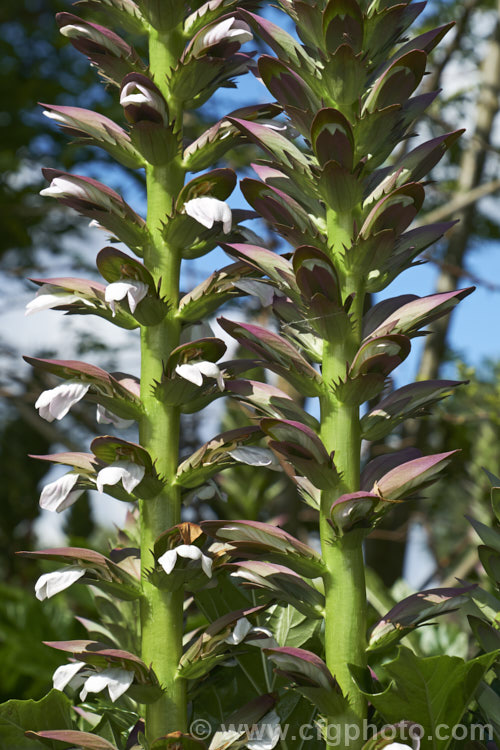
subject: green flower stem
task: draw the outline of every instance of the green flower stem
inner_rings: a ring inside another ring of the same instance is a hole
[[[147,573],[154,565],[152,550],[154,541],[160,533],[180,522],[180,491],[173,484],[178,466],[180,409],[164,405],[155,398],[152,389],[155,381],[161,378],[163,365],[172,349],[179,344],[180,326],[176,317],[179,293],[179,280],[181,260],[178,250],[167,246],[163,238],[162,224],[167,222],[173,203],[184,183],[184,173],[177,156],[172,162],[164,166],[149,165],[146,170],[148,203],[147,222],[151,240],[144,252],[144,262],[157,283],[161,282],[160,294],[169,301],[169,310],[164,320],[156,326],[143,327],[141,334],[141,395],[145,413],[140,424],[140,443],[151,455],[159,475],[166,480],[165,488],[157,498],[140,502],[141,522],[141,560],[143,587],[141,618],[142,660],[153,668],[164,691],[160,700],[146,706],[146,731],[149,742],[172,731],[186,731],[186,690],[184,681],[175,677],[182,652],[183,620],[183,590],[168,592],[159,589],[147,581]],[[155,81],[168,101],[166,86],[166,73],[178,58],[182,48],[180,36],[171,35],[161,38],[154,29],[150,32],[150,69]],[[173,113],[172,102],[168,102],[170,114],[179,124],[182,120],[182,112],[177,105]]]
[[[351,532],[338,540],[328,522],[332,502],[342,494],[359,490],[360,477],[360,455],[361,441],[359,407],[340,402],[331,389],[331,384],[346,377],[346,364],[352,361],[361,341],[361,327],[364,299],[363,281],[347,275],[343,280],[343,299],[354,292],[354,300],[350,313],[352,325],[350,334],[342,341],[325,341],[322,370],[326,394],[320,399],[321,413],[321,438],[329,452],[334,451],[334,461],[340,477],[337,489],[322,492],[320,528],[323,558],[328,569],[325,575],[325,649],[327,665],[339,684],[344,694],[349,696],[350,706],[360,730],[360,743],[350,742],[351,750],[362,745],[362,724],[366,716],[366,699],[356,688],[349,671],[348,664],[366,666],[366,593],[362,547],[363,533]],[[329,217],[330,243],[334,255],[338,240],[338,223]],[[328,718],[334,724],[339,725],[339,717]],[[352,725],[353,715],[344,720]]]

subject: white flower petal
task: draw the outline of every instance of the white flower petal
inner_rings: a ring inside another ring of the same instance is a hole
[[[253,35],[249,26],[245,22],[232,18],[228,18],[215,25],[207,31],[202,40],[202,47],[209,47],[224,41],[236,41],[242,44],[253,39]]]
[[[106,485],[114,485],[120,482],[126,491],[131,493],[143,479],[145,472],[145,467],[137,464],[133,462],[124,460],[125,461],[117,461],[110,465],[100,470],[95,481],[99,492],[103,492]]]
[[[248,447],[239,447],[232,450],[228,451],[229,455],[237,461],[252,466],[270,466],[273,462],[273,454],[268,449],[256,447]]]
[[[146,104],[150,106],[154,106],[155,99],[151,90],[147,87],[135,81],[129,81],[122,87],[120,95],[120,103],[123,107],[129,104]]]
[[[277,121],[272,120],[268,121],[264,120],[260,120],[258,123],[269,129],[277,131],[287,131],[289,126],[285,123],[281,123]],[[262,79],[259,80],[263,83]]]
[[[158,557],[158,562],[163,569],[167,575],[171,574],[175,566],[177,559],[177,553],[175,549],[167,550],[159,559]]]
[[[153,106],[150,98],[142,92],[136,91],[136,93],[132,93],[128,94],[125,93],[125,86],[120,96],[120,103],[123,107],[130,105],[144,105]]]
[[[54,512],[60,512],[70,506],[84,493],[84,489],[73,490],[79,478],[78,474],[70,472],[43,487],[40,497],[39,503],[41,508]]]
[[[77,295],[63,290],[56,292],[54,286],[47,284],[43,284],[38,291],[35,297],[26,305],[25,312],[26,317],[37,312],[49,309],[63,305],[68,305],[78,301],[85,301]]]
[[[137,306],[140,301],[141,301],[147,296],[149,289],[148,285],[143,282],[137,281],[132,285],[127,294],[127,299],[131,313],[134,313]]]
[[[55,112],[48,110],[43,110],[41,113],[49,119],[55,120],[56,122],[61,123],[66,125],[71,124],[69,118],[60,113]]]
[[[219,221],[223,223],[223,230],[225,234],[231,232],[232,220],[232,213],[230,208],[225,202],[209,196],[198,197],[184,203],[184,212],[204,226],[209,229],[213,228],[214,223]]]
[[[41,601],[51,597],[69,587],[86,574],[86,569],[73,566],[68,566],[50,573],[44,574],[39,578],[35,584],[35,588],[36,598]]]
[[[197,560],[201,559],[202,555],[202,550],[194,545],[188,545],[182,544],[175,548],[175,550],[179,556],[184,558],[193,560]]]
[[[134,672],[116,668],[111,668],[106,670],[108,678],[108,690],[110,698],[114,702],[127,691],[134,679]]]
[[[80,695],[81,700],[85,700],[88,693],[96,693],[108,688],[110,699],[114,702],[125,693],[132,683],[134,678],[134,672],[118,668],[108,668],[101,672],[91,675],[86,681]]]
[[[77,39],[82,37],[91,41],[115,54],[116,54],[116,46],[106,35],[101,33],[96,29],[89,25],[89,26],[82,24],[68,24],[59,28],[60,34],[68,38],[73,38]]]
[[[272,750],[278,744],[280,737],[280,728],[279,724],[280,720],[278,714],[274,711],[265,715],[251,733],[245,747],[249,750]]]
[[[102,424],[111,424],[115,427],[119,429],[125,429],[133,425],[135,420],[130,420],[119,417],[101,405],[97,405],[96,415],[96,419],[97,423]]]
[[[55,177],[47,188],[45,188],[40,191],[40,195],[48,197],[63,198],[72,198],[88,199],[87,195],[83,186],[63,177]]]
[[[205,573],[208,578],[212,578],[212,566],[213,562],[212,558],[209,557],[203,554],[202,553],[201,559],[201,563],[203,572]]]
[[[176,366],[175,371],[180,377],[198,386],[202,386],[203,382],[203,377],[201,372],[197,364],[183,364]]]
[[[105,299],[107,302],[116,301],[120,301],[126,297],[130,286],[130,282],[126,281],[118,281],[110,283],[106,286],[105,295]]]
[[[168,120],[165,102],[161,96],[149,88],[136,81],[129,81],[122,88],[120,96],[120,103],[124,108],[130,105],[135,106],[145,105],[151,108],[161,116],[166,125]]]
[[[203,385],[203,376],[217,380],[218,387],[222,392],[225,388],[223,376],[220,369],[215,363],[202,360],[202,361],[180,365],[176,366],[175,371],[179,376],[199,386]]]
[[[397,742],[394,742],[384,746],[384,750],[412,750],[412,746],[410,745],[405,744]]]
[[[206,361],[202,361],[198,363],[200,370],[204,376],[212,378],[216,380],[219,388],[222,392],[225,388],[224,379],[222,373],[220,369],[215,363]]]
[[[220,748],[228,748],[232,746],[241,736],[241,732],[238,727],[236,729],[232,729],[227,731],[217,731],[213,736],[210,743],[208,750],[214,750]]]
[[[247,618],[243,617],[238,620],[231,634],[225,639],[225,643],[232,645],[237,645],[243,641],[248,634],[252,630],[252,626],[250,622]]]
[[[201,373],[206,377],[217,379],[220,375],[220,370],[218,366],[212,362],[203,360],[197,363],[197,365]]]
[[[42,392],[34,405],[39,411],[40,416],[51,423],[54,419],[60,420],[68,413],[72,406],[81,400],[86,394],[91,385],[74,380],[63,383],[52,389]]]
[[[62,692],[64,689],[81,669],[86,666],[86,662],[76,662],[70,663],[59,666],[55,671],[53,675],[53,688]]]
[[[177,557],[181,557],[185,559],[201,561],[201,567],[204,573],[210,578],[212,577],[212,559],[202,553],[201,549],[193,545],[182,544],[173,549],[166,552],[158,559],[158,562],[167,574],[171,574],[177,561]]]
[[[88,182],[82,180],[75,176],[72,180],[69,176],[61,177],[59,176],[52,179],[49,186],[40,191],[40,195],[61,199],[65,198],[83,200],[87,202],[93,203],[105,210],[113,211],[115,207],[112,199],[108,194],[98,187]]]
[[[148,286],[144,282],[136,281],[118,281],[110,284],[106,287],[105,294],[105,300],[109,302],[114,316],[114,302],[122,300],[126,297],[131,313],[134,313],[138,303],[147,296],[149,290]]]

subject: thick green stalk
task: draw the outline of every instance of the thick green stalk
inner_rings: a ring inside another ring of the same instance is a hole
[[[149,452],[158,472],[166,481],[164,491],[154,499],[141,502],[141,561],[143,580],[143,598],[141,610],[142,659],[152,666],[165,692],[160,699],[146,707],[146,733],[150,741],[171,731],[186,731],[186,694],[184,681],[175,678],[182,649],[183,621],[183,590],[172,593],[157,589],[146,578],[154,563],[152,552],[153,544],[158,535],[180,521],[180,490],[173,485],[178,463],[180,413],[178,408],[168,407],[157,400],[152,393],[153,383],[161,378],[163,365],[172,349],[179,345],[180,327],[176,317],[179,293],[180,256],[178,250],[167,246],[163,238],[162,227],[171,211],[172,203],[184,183],[184,172],[177,159],[164,166],[148,166],[146,171],[148,206],[147,220],[151,241],[144,253],[144,262],[158,284],[161,279],[161,295],[168,300],[170,307],[164,320],[159,325],[144,327],[141,332],[141,395],[145,413],[140,425],[140,443]],[[161,36],[154,30],[150,31],[150,69],[155,81],[168,101],[171,118],[181,121],[182,111],[168,100],[168,93],[165,89],[167,70],[177,59],[182,41],[177,34]]]
[[[362,280],[347,276],[343,280],[342,299],[354,292],[355,296],[351,312],[352,330],[343,341],[325,341],[322,369],[326,390],[320,400],[321,412],[321,438],[329,452],[334,451],[334,462],[341,478],[336,490],[322,492],[320,528],[323,558],[327,567],[325,582],[325,645],[326,663],[338,682],[344,694],[349,696],[350,706],[358,724],[360,741],[348,743],[351,750],[362,745],[362,725],[366,715],[366,700],[353,683],[347,664],[366,666],[366,596],[361,533],[352,532],[337,540],[328,521],[331,504],[339,495],[359,490],[361,436],[360,432],[359,407],[340,403],[330,388],[331,384],[345,378],[347,362],[351,362],[360,344],[364,293]],[[334,256],[338,230],[338,221],[335,216],[329,223],[330,243]],[[339,718],[330,717],[332,724],[339,725]],[[345,730],[352,739],[357,730]],[[352,724],[352,717],[345,721]]]

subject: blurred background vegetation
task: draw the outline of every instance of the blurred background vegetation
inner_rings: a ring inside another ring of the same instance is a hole
[[[470,381],[418,425],[410,423],[385,444],[366,447],[366,456],[413,445],[426,453],[460,448],[460,458],[452,463],[445,478],[429,490],[425,498],[401,506],[373,533],[367,544],[367,559],[373,571],[371,585],[400,586],[411,529],[420,528],[431,565],[420,585],[441,582],[454,585],[456,577],[471,579],[481,575],[471,531],[463,517],[466,511],[487,522],[489,518],[489,482],[481,467],[500,475],[500,371],[497,323],[500,279],[492,279],[487,267],[482,278],[470,278],[469,259],[487,242],[500,249],[500,200],[498,119],[500,75],[500,8],[491,0],[432,0],[420,23],[423,29],[454,19],[457,26],[433,56],[433,66],[423,84],[428,91],[443,87],[443,94],[416,131],[436,134],[466,125],[468,130],[436,172],[426,205],[430,220],[459,219],[460,223],[425,258],[437,267],[437,291],[474,283],[491,293],[492,319],[483,321],[491,336],[491,360],[474,366],[449,348],[449,320],[439,320],[419,351],[418,378],[427,379],[443,376]],[[90,107],[121,121],[116,105],[87,64],[58,34],[54,14],[71,6],[64,0],[4,0],[0,6],[0,52],[2,60],[0,131],[0,203],[3,221],[0,236],[0,308],[4,314],[22,306],[33,286],[26,278],[61,274],[58,264],[85,276],[94,273],[86,247],[86,224],[75,215],[39,197],[42,164],[99,177],[106,169],[106,181],[124,190],[126,199],[140,207],[144,189],[139,175],[124,175],[103,153],[70,144],[44,121],[36,101]],[[62,424],[43,422],[32,408],[38,393],[52,382],[19,367],[21,350],[0,332],[1,368],[0,462],[2,522],[0,530],[0,699],[37,697],[45,691],[61,658],[40,641],[82,637],[82,627],[73,618],[73,609],[90,616],[90,598],[76,585],[68,594],[42,604],[34,598],[33,585],[41,566],[14,555],[15,551],[43,544],[37,533],[39,491],[48,467],[27,457],[63,450],[85,450],[97,427],[84,408],[75,408]],[[187,508],[189,521],[210,514],[266,520],[276,518],[298,537],[306,537],[315,526],[314,513],[299,501],[284,477],[272,472],[243,467],[221,477],[220,484],[229,501],[215,500],[209,509],[201,500]],[[76,546],[97,545],[106,552],[114,532],[97,524],[88,496],[65,512],[63,531],[69,543]],[[120,352],[95,336],[80,332],[71,350],[113,370]],[[208,438],[202,416],[188,415],[184,427],[184,451]],[[238,406],[227,404],[209,422],[226,430],[248,418]],[[442,637],[452,647],[463,637],[452,623]],[[68,356],[63,351],[48,351],[42,344],[39,350],[26,352],[38,356]],[[203,130],[203,120],[191,119],[187,127],[192,133]],[[245,314],[259,316],[262,312],[249,307]],[[420,295],[434,292],[429,288],[416,290]],[[235,167],[239,157],[231,154]]]

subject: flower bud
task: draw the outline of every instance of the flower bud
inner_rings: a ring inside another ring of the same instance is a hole
[[[63,12],[56,15],[61,35],[70,39],[77,49],[91,58],[95,55],[111,54],[116,57],[127,58],[131,56],[132,49],[122,38],[106,27],[87,21],[69,13]]]
[[[140,74],[132,73],[123,78],[120,96],[120,103],[124,109],[124,113],[128,121],[133,124],[143,121],[153,122],[164,125],[168,125],[168,115],[166,103],[160,91],[148,77]]]
[[[109,195],[104,191],[97,187],[97,183],[93,184],[86,178],[77,176],[62,174],[62,176],[57,176],[52,179],[50,185],[40,191],[40,195],[59,199],[63,199],[70,203],[77,211],[80,203],[89,204],[93,204],[95,208],[108,211],[113,211],[113,204]]]
[[[244,22],[233,17],[227,18],[212,26],[201,36],[199,43],[198,54],[201,51],[225,42],[242,44],[253,39],[253,35],[249,26]]]

